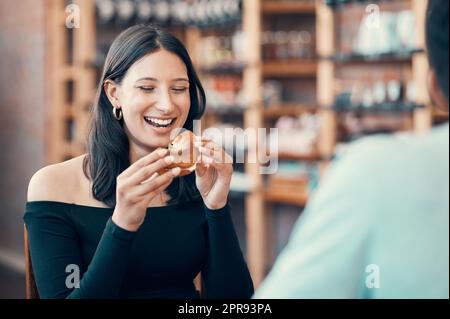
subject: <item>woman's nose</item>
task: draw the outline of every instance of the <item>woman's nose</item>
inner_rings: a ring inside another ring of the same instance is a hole
[[[171,99],[170,93],[166,90],[161,90],[161,92],[159,95],[158,100],[156,104],[156,108],[164,114],[169,114],[173,111],[174,107],[174,106]]]

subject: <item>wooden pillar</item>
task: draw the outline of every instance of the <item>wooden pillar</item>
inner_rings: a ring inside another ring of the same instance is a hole
[[[47,144],[47,163],[54,163],[60,162],[68,158],[79,155],[84,152],[84,144],[86,137],[89,112],[94,97],[96,85],[95,80],[95,71],[92,66],[92,61],[95,56],[95,29],[95,2],[88,0],[78,0],[73,3],[78,6],[79,20],[79,28],[74,24],[68,24],[71,11],[66,11],[68,8],[65,0],[47,0],[48,17],[48,32],[49,48],[46,68],[50,85],[50,101],[47,112],[48,132],[46,136]],[[68,139],[69,123],[75,126],[70,140]]]
[[[429,131],[432,126],[432,109],[428,92],[427,80],[429,67],[428,60],[426,53],[420,53],[413,56],[412,64],[413,80],[415,84],[416,94],[416,103],[426,106],[425,107],[414,111],[413,120],[414,131],[417,133],[423,133]],[[416,32],[417,42],[416,44],[418,48],[426,48],[425,33],[425,25],[427,4],[428,0],[412,0],[412,9],[416,18]]]
[[[58,0],[48,0],[48,35],[49,49],[46,68],[47,69],[48,80],[50,84],[50,101],[46,115],[48,128],[46,135],[47,144],[46,159],[48,163],[57,163],[60,159],[60,151],[64,146],[61,137],[65,135],[64,126],[64,122],[65,114],[63,106],[65,99],[64,93],[65,89],[63,81],[61,81],[61,70],[64,66],[64,59],[67,55],[66,36],[64,22],[64,1]]]
[[[330,57],[334,52],[334,19],[332,9],[322,1],[316,1],[316,22],[317,44],[317,53],[320,59],[318,63],[317,84],[317,98],[318,104],[321,108],[319,113],[321,124],[319,139],[319,152],[322,157],[329,158],[333,155],[337,138],[336,133],[337,129],[336,116],[331,107],[334,101],[334,65],[332,61],[323,58]]]
[[[76,153],[84,152],[84,144],[87,136],[87,132],[89,116],[89,110],[92,104],[95,94],[96,85],[95,80],[96,76],[93,66],[93,62],[96,52],[96,41],[95,8],[95,2],[90,0],[77,0],[75,3],[79,5],[80,11],[80,29],[73,29],[74,35],[74,76],[76,84],[75,98],[73,107],[74,113],[74,117],[76,128],[76,135],[73,142],[76,146]]]
[[[261,97],[262,76],[261,53],[261,42],[260,38],[261,30],[261,0],[246,0],[243,4],[243,30],[245,38],[246,48],[246,60],[248,64],[244,72],[244,87],[249,109],[245,112],[244,119],[244,127],[256,129],[263,127]],[[256,288],[264,278],[266,273],[268,246],[267,235],[268,227],[265,216],[263,179],[260,173],[260,167],[258,163],[250,163],[246,162],[246,173],[252,181],[253,189],[247,197],[245,205],[246,214],[248,265]],[[258,152],[258,147],[254,149],[248,152]],[[249,154],[250,158],[255,157]],[[255,141],[250,141],[250,143],[255,143]]]

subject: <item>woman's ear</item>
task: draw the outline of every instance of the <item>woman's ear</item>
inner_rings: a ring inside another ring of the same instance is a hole
[[[118,88],[117,84],[113,81],[108,79],[108,80],[105,81],[103,85],[104,90],[109,100],[113,107],[120,108],[120,104],[118,94]]]
[[[428,88],[430,96],[432,101],[438,108],[442,110],[447,111],[449,110],[449,104],[448,100],[445,96],[438,82],[438,80],[435,71],[431,68],[428,73]]]

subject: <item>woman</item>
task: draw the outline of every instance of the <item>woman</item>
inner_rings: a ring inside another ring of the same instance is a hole
[[[253,285],[233,227],[227,202],[233,166],[222,159],[230,159],[223,150],[210,141],[197,140],[196,145],[201,155],[196,172],[185,177],[178,177],[180,169],[163,170],[175,161],[166,148],[170,141],[170,133],[177,128],[192,129],[194,119],[200,118],[204,111],[205,95],[186,49],[180,41],[170,34],[150,26],[133,26],[119,35],[112,45],[107,56],[93,113],[86,154],[62,163],[43,168],[34,175],[30,182],[24,219],[29,233],[30,251],[39,293],[42,298],[195,298],[201,297],[192,281],[200,271],[202,280],[202,298],[249,298],[253,293]]]

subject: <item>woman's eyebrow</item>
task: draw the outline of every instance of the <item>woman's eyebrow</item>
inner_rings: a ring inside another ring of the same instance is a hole
[[[148,80],[158,82],[158,79],[150,77],[143,77],[145,78],[141,78],[136,81],[136,82]],[[176,78],[171,81],[183,81],[188,82],[190,81],[186,78]]]
[[[190,81],[186,78],[176,78],[172,80],[175,81],[183,81],[188,82]]]
[[[145,78],[141,78],[136,81],[137,82],[147,80],[159,82],[158,81],[156,78],[148,77],[143,77]]]

